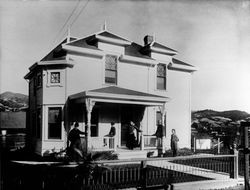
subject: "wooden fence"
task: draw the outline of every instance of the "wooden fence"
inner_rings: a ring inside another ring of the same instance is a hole
[[[215,179],[226,180],[230,178],[237,178],[238,174],[238,159],[237,155],[229,155],[215,156],[212,155],[208,156],[194,156],[159,158],[155,158],[127,160],[110,160],[94,162],[82,164],[48,163],[24,163],[10,162],[4,174],[3,181],[3,189],[14,190],[27,190],[31,189],[46,190],[58,189],[63,190],[82,189],[116,189],[127,188],[148,189],[154,187],[161,187],[166,189],[174,183],[186,182]]]

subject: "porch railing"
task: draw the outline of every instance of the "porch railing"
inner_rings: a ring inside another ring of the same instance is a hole
[[[148,135],[143,135],[144,141],[144,149],[156,148],[158,146],[157,141],[157,140],[156,136]]]
[[[115,137],[91,137],[90,146],[93,151],[110,150],[115,150],[116,147],[115,142]]]

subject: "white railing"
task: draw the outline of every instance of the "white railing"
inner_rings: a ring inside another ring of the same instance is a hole
[[[143,136],[144,138],[144,149],[155,148],[157,148],[157,140],[156,136],[149,135],[145,135]]]
[[[90,140],[90,148],[95,151],[96,149],[96,151],[109,150],[115,150],[115,138],[113,137],[91,137]]]
[[[116,148],[115,137],[103,137],[104,146],[111,150],[115,150]]]

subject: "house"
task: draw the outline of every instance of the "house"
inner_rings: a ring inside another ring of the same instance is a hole
[[[143,45],[138,44],[113,33],[105,29],[92,35],[82,38],[74,38],[69,36],[44,57],[41,61],[35,63],[29,68],[29,72],[24,78],[29,81],[29,107],[28,138],[36,153],[43,155],[50,152],[63,150],[67,145],[67,136],[75,121],[80,123],[80,130],[87,132],[86,137],[82,137],[87,150],[113,150],[117,151],[126,149],[127,124],[131,120],[143,131],[137,134],[139,146],[139,151],[144,152],[157,149],[163,152],[170,147],[171,128],[175,128],[180,139],[179,146],[190,148],[191,140],[191,77],[196,68],[175,58],[177,51],[167,47],[154,40],[152,36],[145,36]],[[164,125],[164,135],[162,143],[158,143],[154,134],[157,128],[157,120],[162,120]],[[111,122],[115,122],[116,132],[115,137],[105,137],[109,132]]]

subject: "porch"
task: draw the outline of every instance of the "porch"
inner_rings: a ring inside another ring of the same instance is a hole
[[[135,134],[137,145],[133,152],[140,151],[145,152],[144,156],[139,158],[145,158],[148,151],[156,150],[158,149],[165,150],[164,143],[158,143],[163,141],[163,139],[159,140],[153,135],[156,130],[156,119],[151,119],[156,117],[156,112],[154,116],[147,113],[149,108],[157,108],[161,114],[156,118],[165,122],[166,103],[169,98],[160,96],[112,86],[112,87],[103,88],[79,93],[70,96],[67,105],[66,118],[65,122],[68,127],[66,131],[70,130],[71,123],[78,121],[81,126],[81,130],[86,132],[88,134],[82,137],[83,145],[86,151],[108,151],[125,152],[127,151],[126,144],[128,142],[127,135],[130,121],[134,121],[135,125],[142,131],[137,131],[136,136]],[[116,132],[115,136],[111,137],[108,134],[111,126],[111,122],[115,123]],[[164,127],[164,131],[166,131],[165,126]]]
[[[150,153],[154,155],[158,155],[158,149],[160,149],[162,145],[158,142],[156,136],[148,135],[141,135],[144,140],[143,141],[144,144],[134,148],[133,150],[129,150],[127,147],[123,146],[117,146],[115,137],[105,137],[107,136],[101,137],[92,137],[90,143],[91,151],[114,151],[117,155],[119,160],[126,159],[143,158],[147,158],[147,154]],[[81,140],[83,147],[86,147],[86,137],[82,136]]]

